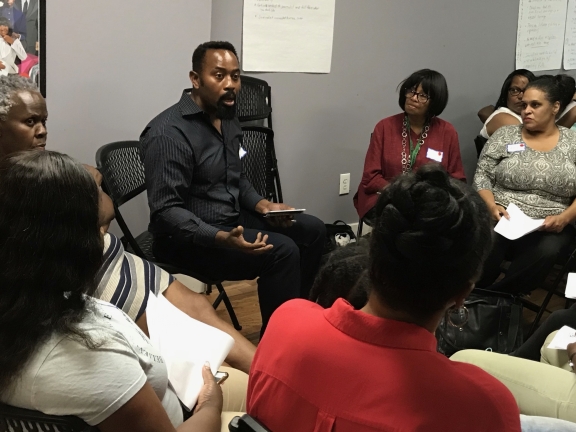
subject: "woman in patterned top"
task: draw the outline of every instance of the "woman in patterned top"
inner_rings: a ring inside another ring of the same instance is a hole
[[[510,218],[505,208],[512,202],[531,218],[544,218],[544,223],[539,230],[512,241],[496,233],[494,247],[484,267],[483,275],[476,285],[500,291],[515,292],[530,292],[541,284],[561,253],[565,250],[574,238],[576,231],[572,225],[576,218],[576,206],[573,201],[576,194],[576,133],[554,123],[560,109],[562,94],[560,77],[540,77],[528,84],[523,95],[522,125],[505,126],[496,131],[488,141],[481,154],[474,180],[474,184],[489,208],[492,217],[496,222],[502,217]],[[494,283],[500,274],[500,264],[505,259],[510,260],[511,264],[503,279]]]

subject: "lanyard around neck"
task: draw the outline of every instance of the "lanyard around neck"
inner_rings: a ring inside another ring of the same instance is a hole
[[[410,164],[413,168],[417,156],[421,147],[424,142],[423,135],[426,128],[427,124],[425,123],[416,142],[416,146],[414,146],[412,138],[412,131],[410,126],[410,122],[408,116],[406,116],[406,124],[410,147]]]

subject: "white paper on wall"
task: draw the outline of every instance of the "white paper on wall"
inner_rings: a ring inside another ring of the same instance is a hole
[[[520,0],[519,7],[516,54],[516,68],[523,68],[533,71],[561,69],[566,23],[567,0]]]
[[[564,69],[576,69],[576,0],[568,0],[568,8],[566,16],[566,27],[564,43],[564,56],[563,65]]]
[[[329,73],[331,64],[334,24],[335,0],[244,0],[243,23],[243,32],[242,69],[247,71]]]

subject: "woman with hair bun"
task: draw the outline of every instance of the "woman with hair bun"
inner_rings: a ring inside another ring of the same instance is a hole
[[[395,177],[403,173],[410,172],[427,163],[433,162],[440,163],[452,177],[464,181],[466,180],[461,158],[458,136],[452,124],[438,117],[446,107],[448,100],[448,90],[446,80],[441,73],[428,69],[423,69],[413,73],[400,84],[398,104],[403,112],[383,119],[377,124],[371,137],[369,147],[366,155],[362,179],[354,198],[354,204],[360,218],[364,218],[365,222],[370,225],[375,217],[374,208],[379,192]]]
[[[481,153],[474,180],[474,185],[488,207],[492,219],[495,223],[502,217],[509,217],[506,208],[510,203],[516,204],[528,217],[545,219],[541,229],[515,240],[509,240],[495,233],[495,242],[491,253],[485,264],[482,276],[476,285],[499,291],[514,292],[530,292],[541,284],[559,256],[573,240],[576,232],[572,224],[576,219],[576,206],[574,202],[576,191],[576,132],[557,125],[555,121],[562,105],[563,97],[562,77],[543,76],[529,83],[523,93],[522,125],[506,126],[499,129],[492,135]],[[504,278],[495,283],[501,272],[500,265],[505,258],[511,262]]]
[[[358,310],[341,298],[329,308],[301,299],[289,301],[277,309],[257,350],[250,374],[248,394],[248,413],[276,432],[309,431],[371,432],[389,430],[461,432],[491,431],[498,432],[520,431],[519,409],[510,392],[498,381],[478,368],[450,360],[436,352],[435,330],[448,309],[460,307],[472,289],[491,244],[489,215],[485,204],[475,191],[464,183],[451,177],[437,164],[428,164],[413,172],[397,177],[382,192],[376,205],[374,225],[369,247],[368,277],[371,288],[367,304]]]

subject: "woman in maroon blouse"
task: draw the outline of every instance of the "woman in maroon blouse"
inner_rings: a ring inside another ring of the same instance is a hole
[[[354,204],[360,217],[369,220],[373,219],[372,213],[380,190],[389,184],[392,179],[400,174],[409,172],[427,163],[439,162],[453,178],[465,181],[465,175],[462,164],[457,132],[451,124],[437,117],[443,112],[448,100],[448,91],[445,77],[438,72],[428,69],[423,69],[415,72],[402,82],[399,87],[399,105],[403,112],[380,121],[375,127],[366,157],[362,179],[354,199]]]

